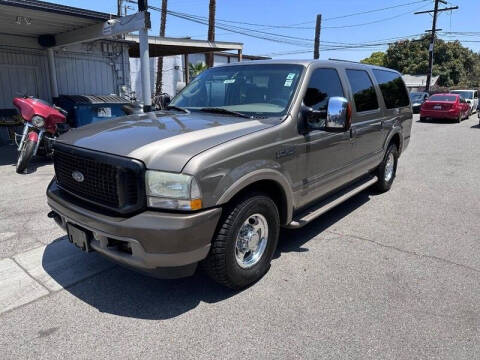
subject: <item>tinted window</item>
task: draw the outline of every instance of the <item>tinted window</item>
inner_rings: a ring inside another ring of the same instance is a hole
[[[471,91],[464,91],[458,90],[456,91],[451,91],[452,94],[458,94],[462,96],[466,99],[472,99],[473,97],[473,92]]]
[[[360,112],[377,109],[378,107],[378,102],[373,84],[367,72],[362,70],[347,70],[347,76],[351,86],[356,107],[356,111]]]
[[[433,95],[427,100],[432,101],[444,101],[455,102],[457,97],[456,96],[448,95]]]
[[[373,70],[373,73],[380,88],[385,102],[386,108],[389,109],[407,106],[409,105],[409,101],[408,94],[401,76],[397,73],[389,71],[381,70]]]
[[[316,110],[326,110],[327,108],[329,97],[333,97],[337,96],[344,97],[344,93],[338,73],[335,69],[316,69],[313,73],[310,79],[308,88],[304,100],[304,104],[311,107]]]

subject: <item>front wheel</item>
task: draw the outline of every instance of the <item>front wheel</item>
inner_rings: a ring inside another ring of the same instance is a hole
[[[272,199],[266,195],[258,193],[243,197],[225,208],[210,250],[209,254],[202,264],[207,274],[218,283],[233,289],[241,289],[260,279],[268,270],[278,242],[280,223],[278,210]]]
[[[398,149],[395,144],[391,144],[388,149],[382,162],[378,167],[376,173],[378,180],[375,186],[376,190],[380,192],[384,192],[388,191],[391,187],[395,178],[398,160]]]
[[[16,172],[20,174],[24,172],[27,168],[30,161],[33,156],[34,151],[36,143],[32,141],[28,140],[26,140],[23,145],[19,152],[16,167]]]

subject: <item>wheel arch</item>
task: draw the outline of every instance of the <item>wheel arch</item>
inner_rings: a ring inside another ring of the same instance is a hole
[[[247,192],[263,192],[268,194],[276,204],[279,211],[280,219],[282,225],[288,224],[292,218],[294,202],[293,197],[288,180],[280,172],[270,169],[266,169],[264,170],[257,170],[242,177],[233,183],[222,195],[217,201],[217,205],[223,205],[243,195]]]
[[[390,145],[392,143],[396,145],[400,156],[401,152],[402,154],[403,146],[403,138],[401,130],[401,128],[395,128],[389,135],[385,143],[385,151],[387,150]]]

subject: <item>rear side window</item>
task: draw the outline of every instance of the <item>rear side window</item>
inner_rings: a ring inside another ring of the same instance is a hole
[[[367,72],[363,70],[347,70],[346,72],[353,94],[355,104],[357,112],[361,112],[371,110],[378,109],[378,102],[375,90],[372,82]]]
[[[387,109],[390,109],[407,106],[409,105],[409,97],[405,86],[401,76],[397,73],[391,71],[379,70],[373,70],[373,73],[378,84],[381,90],[385,103]]]
[[[344,98],[344,93],[338,73],[335,69],[323,68],[314,70],[310,79],[307,91],[304,100],[304,105],[311,107],[315,110],[326,110],[327,108],[329,98],[339,96]]]
[[[433,95],[427,100],[432,101],[442,101],[455,102],[457,98],[456,96],[450,95]]]

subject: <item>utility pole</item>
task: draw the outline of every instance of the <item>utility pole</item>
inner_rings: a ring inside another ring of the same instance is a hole
[[[143,108],[144,112],[150,112],[152,108],[151,88],[150,77],[150,64],[149,55],[148,32],[148,28],[150,28],[150,20],[148,16],[148,22],[147,20],[145,26],[139,30],[139,45],[141,64],[142,95],[144,104]],[[138,0],[138,12],[144,12],[148,15],[148,0]]]
[[[157,71],[156,86],[155,95],[157,96],[161,94],[162,93],[163,63],[163,57],[159,55],[157,63]],[[162,1],[160,27],[159,37],[165,37],[165,33],[167,13],[167,0],[162,0]]]
[[[213,42],[215,41],[215,22],[216,4],[216,0],[210,0],[209,5],[209,14],[208,35],[208,41]],[[208,68],[213,67],[214,63],[214,53],[212,52],[208,52],[206,58],[207,66]],[[188,67],[188,64],[185,65]]]
[[[314,47],[314,59],[319,59],[320,38],[321,24],[322,14],[318,14],[316,20],[315,34]]]
[[[122,16],[122,10],[123,0],[117,0],[117,16]]]
[[[436,26],[438,14],[440,12],[458,9],[458,6],[446,8],[439,9],[439,3],[446,4],[448,3],[444,0],[435,0],[434,10],[421,11],[413,13],[416,14],[433,13],[432,27],[430,31],[431,33],[429,49],[429,71],[428,69],[425,91],[428,92],[430,91],[431,81],[433,73],[434,48],[436,32],[438,30]]]

